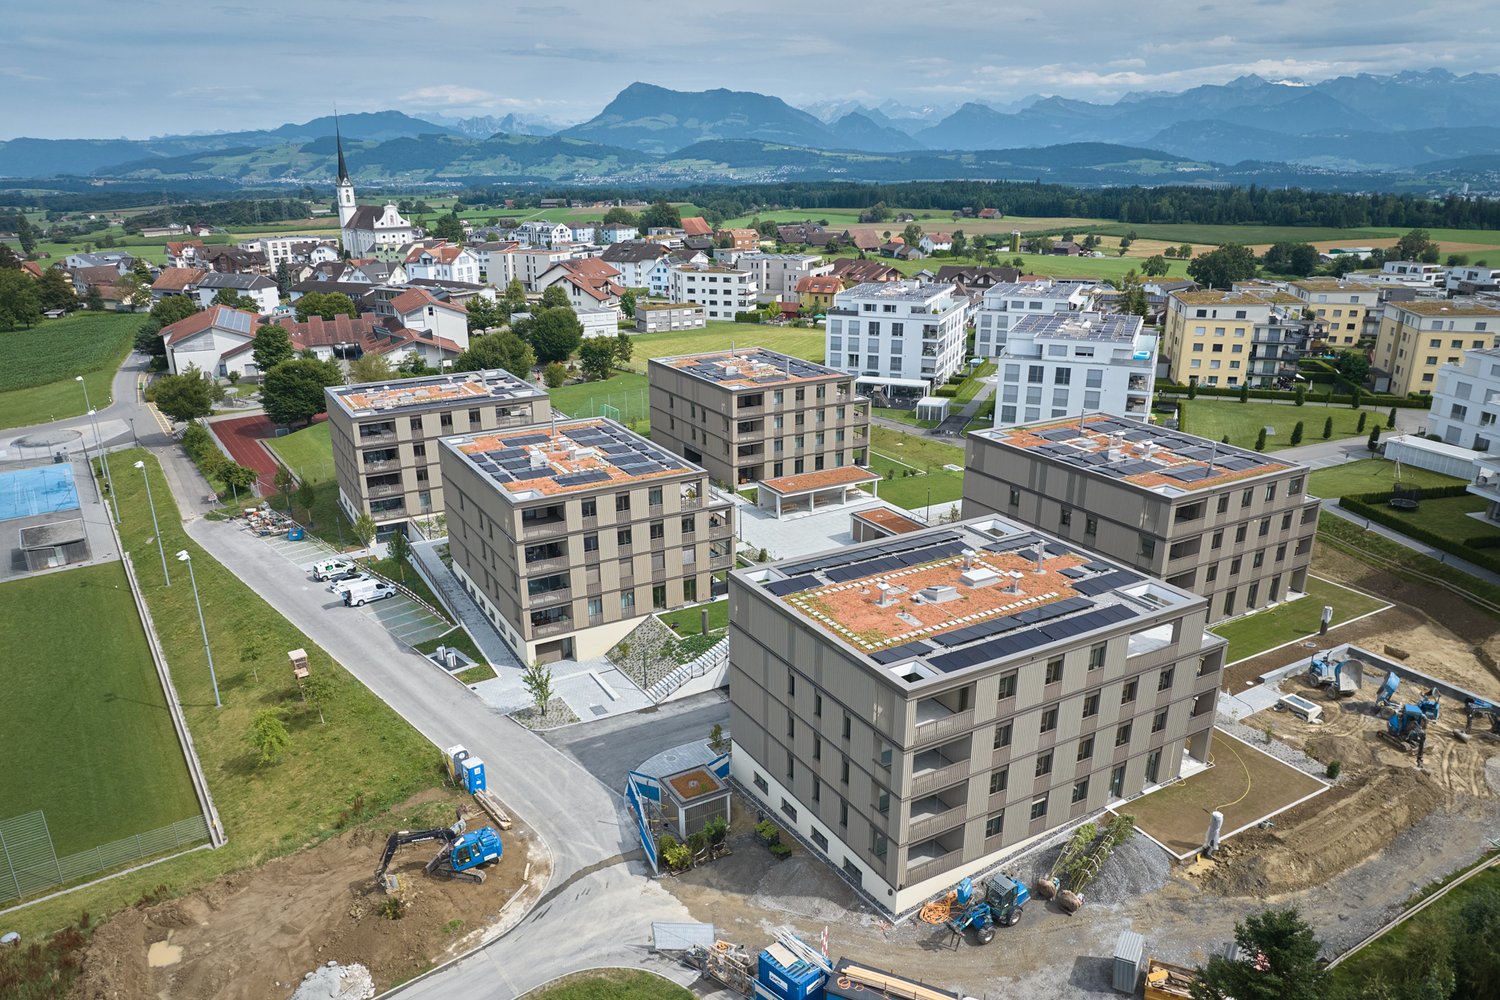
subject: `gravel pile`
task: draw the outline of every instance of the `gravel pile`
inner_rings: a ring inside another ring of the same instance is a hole
[[[1255,729],[1238,722],[1232,722],[1221,715],[1216,724],[1217,728],[1234,736],[1284,763],[1314,777],[1327,781],[1326,773],[1327,765],[1309,756],[1301,750],[1293,747],[1276,738],[1266,742],[1264,731]],[[1343,780],[1342,776],[1330,783],[1336,785]]]
[[[357,964],[342,966],[335,961],[331,961],[312,972],[307,973],[302,983],[291,996],[291,1000],[368,1000],[375,996],[375,989],[369,969]]]

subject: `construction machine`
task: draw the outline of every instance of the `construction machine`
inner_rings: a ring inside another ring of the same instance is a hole
[[[376,881],[389,891],[394,885],[386,876],[393,858],[400,846],[436,841],[441,841],[440,851],[425,865],[425,872],[432,877],[482,883],[486,874],[479,867],[499,860],[504,852],[499,832],[488,826],[465,834],[465,821],[461,818],[451,826],[422,830],[398,831],[390,835],[375,875]]]
[[[994,926],[1013,926],[1019,922],[1024,906],[1030,897],[1029,889],[1021,882],[1002,874],[993,876],[985,881],[982,894],[977,892],[970,878],[963,879],[955,889],[954,902],[958,912],[946,923],[955,938],[961,937],[965,931],[973,929],[977,944],[987,944],[994,938]]]
[[[1377,713],[1386,706],[1393,703],[1395,693],[1399,686],[1399,676],[1393,672],[1388,672],[1387,676],[1377,693],[1375,701],[1375,709]]]
[[[1471,696],[1465,698],[1465,711],[1466,721],[1465,728],[1461,731],[1455,731],[1455,736],[1466,741],[1471,737],[1473,722],[1477,719],[1488,718],[1491,724],[1490,735],[1500,737],[1500,706]]]
[[[1405,704],[1387,720],[1387,724],[1382,733],[1388,740],[1404,751],[1415,750],[1418,768],[1422,765],[1426,739],[1426,724],[1429,718],[1420,705]]]
[[[1351,658],[1336,661],[1332,656],[1332,651],[1325,651],[1316,655],[1311,659],[1308,671],[1308,682],[1316,687],[1331,687],[1337,696],[1344,697],[1355,694],[1360,686],[1364,664],[1359,660]]]

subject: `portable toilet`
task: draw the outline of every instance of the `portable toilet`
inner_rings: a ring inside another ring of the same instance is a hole
[[[449,776],[456,784],[462,780],[462,761],[469,757],[469,753],[463,745],[454,745],[445,751],[448,764]]]
[[[757,972],[757,993],[769,1000],[823,1000],[826,975],[823,969],[798,957],[783,945],[773,944],[759,954]]]
[[[1134,994],[1138,983],[1144,956],[1144,939],[1141,933],[1125,930],[1120,933],[1115,948],[1112,967],[1113,989],[1119,993]]]
[[[487,788],[484,764],[481,759],[471,756],[465,756],[461,763],[463,778],[463,787],[471,794]]]

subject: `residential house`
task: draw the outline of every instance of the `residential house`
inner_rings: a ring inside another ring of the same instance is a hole
[[[1171,293],[1167,298],[1166,320],[1160,350],[1166,363],[1169,380],[1184,385],[1191,379],[1205,386],[1235,387],[1246,383],[1259,338],[1280,341],[1289,315],[1299,315],[1304,307],[1302,299],[1271,287],[1254,290],[1200,290]]]
[[[839,277],[846,288],[861,284],[892,282],[904,280],[904,276],[899,269],[874,259],[839,258],[832,261],[832,274]]]
[[[196,253],[194,266],[202,267],[210,270],[231,273],[248,273],[270,275],[270,268],[264,255],[257,251],[245,251],[236,246],[218,245],[210,245],[201,249]]]
[[[639,231],[637,227],[620,223],[598,225],[595,232],[595,238],[601,243],[608,245],[636,240],[639,236]]]
[[[732,228],[719,231],[717,235],[721,241],[726,235],[730,242],[730,248],[740,251],[751,251],[759,249],[761,237],[757,230],[746,228]],[[694,246],[690,242],[687,246]]]
[[[69,254],[63,258],[63,266],[70,271],[92,267],[112,266],[120,274],[132,269],[136,260],[131,254],[121,251],[95,251],[97,252]]]
[[[759,301],[763,303],[777,301],[797,301],[799,283],[804,277],[831,274],[833,265],[817,255],[766,253],[756,250],[736,254],[732,266],[738,270],[750,272],[754,277]]]
[[[227,377],[231,370],[244,371],[243,367],[226,365],[225,356],[252,342],[258,323],[257,314],[224,306],[211,306],[162,329],[161,333],[166,349],[168,369],[172,374],[181,374],[191,365],[213,377]]]
[[[707,255],[700,252],[678,253],[658,258],[655,264],[646,272],[648,295],[654,298],[668,298],[670,290],[672,269],[684,265],[699,266],[708,265],[710,261]]]
[[[570,241],[576,243],[593,243],[596,237],[597,223],[589,222],[574,222],[569,225],[570,231]]]
[[[124,308],[118,297],[115,284],[123,273],[122,269],[114,265],[98,265],[78,268],[69,271],[74,286],[75,294],[81,299],[86,297],[90,289],[97,288],[106,305],[117,311]]]
[[[692,303],[680,303],[637,301],[635,308],[635,332],[640,333],[651,333],[704,328],[706,324],[705,307]]]
[[[1500,348],[1486,347],[1465,351],[1460,362],[1443,364],[1438,371],[1429,418],[1429,432],[1438,436],[1445,443],[1487,453],[1500,438]],[[1488,490],[1493,493],[1496,486],[1490,485]]]
[[[1471,295],[1479,291],[1493,291],[1500,287],[1500,269],[1486,266],[1464,266],[1449,267],[1445,284],[1450,293],[1467,295]]]
[[[671,302],[692,302],[703,306],[709,320],[733,320],[737,313],[753,311],[758,307],[757,287],[752,273],[721,266],[702,264],[683,264],[670,268],[667,295]]]
[[[831,273],[819,275],[811,275],[801,278],[796,285],[796,291],[802,312],[809,316],[825,314],[833,305],[834,296],[843,290],[843,279]]]
[[[952,235],[948,233],[935,232],[924,234],[917,244],[924,254],[929,255],[938,251],[952,251]]]
[[[1013,267],[970,265],[940,265],[933,280],[942,283],[950,283],[961,287],[969,292],[982,291],[998,284],[1015,284],[1020,278],[1020,271]]]
[[[1373,365],[1390,378],[1388,392],[1396,395],[1431,394],[1436,386],[1440,366],[1463,364],[1464,351],[1489,349],[1500,345],[1500,308],[1474,300],[1437,300],[1427,299],[1404,302],[1388,301],[1382,309],[1378,335],[1371,360]]]
[[[514,230],[513,237],[525,245],[536,247],[552,248],[572,242],[572,231],[568,225],[547,220],[540,219],[524,222]]]
[[[926,396],[961,368],[965,354],[967,303],[951,285],[900,281],[861,284],[837,293],[825,321],[826,363],[857,377],[857,387],[878,392],[885,398]]]
[[[702,217],[686,217],[681,220],[680,232],[684,236],[704,237],[713,235],[713,227]]]
[[[924,259],[926,255],[917,247],[910,246],[898,240],[893,240],[881,245],[879,252],[881,256],[899,260],[917,260]]]
[[[1383,264],[1381,271],[1367,275],[1376,282],[1398,284],[1412,287],[1436,289],[1446,287],[1447,273],[1445,268],[1437,264],[1431,264],[1414,261],[1388,261]]]
[[[423,247],[412,251],[405,259],[404,266],[409,279],[426,279],[474,284],[479,282],[479,266],[477,258],[462,246],[445,244],[431,248]]]
[[[182,235],[189,231],[187,226],[175,223],[166,225],[143,227],[140,231],[140,235],[145,238],[153,238]]]
[[[478,281],[493,285],[508,285],[508,279],[497,281],[495,278],[508,272],[507,262],[503,257],[499,259],[498,266],[492,262],[493,255],[502,255],[521,246],[516,240],[496,240],[467,245],[466,249],[474,256],[478,270]]]
[[[599,258],[621,272],[617,283],[626,288],[649,288],[649,272],[659,260],[668,256],[670,252],[663,244],[647,241],[632,240],[611,243]]]
[[[438,439],[452,570],[522,663],[598,658],[631,633],[646,615],[694,604],[715,596],[715,581],[734,566],[733,504],[712,491],[706,471],[655,445],[610,419],[567,420],[509,431],[463,433]]]
[[[1084,287],[1047,280],[1025,283],[1013,282],[992,284],[984,290],[979,308],[975,313],[975,353],[982,357],[999,357],[1005,353],[1009,328],[1025,316],[1050,315],[1088,309],[1093,306],[1093,298]]]
[[[238,245],[241,250],[258,253],[264,256],[269,267],[274,271],[281,263],[319,263],[325,260],[338,260],[339,256],[337,245],[332,241],[316,235],[285,235],[277,234],[255,237],[242,241]]]
[[[195,297],[198,282],[210,272],[203,269],[191,267],[166,267],[161,270],[151,286],[151,295],[154,302],[175,295]]]
[[[565,289],[570,303],[575,310],[594,309],[607,309],[616,316],[623,288],[618,282],[621,272],[599,257],[562,261],[536,278],[536,289],[540,291],[557,284]]]
[[[199,262],[199,255],[206,247],[201,239],[194,240],[166,242],[164,249],[168,266],[180,268],[197,266]]]
[[[1292,282],[1287,286],[1290,292],[1306,303],[1305,309],[1311,311],[1324,328],[1324,342],[1336,350],[1351,348],[1358,344],[1365,330],[1367,313],[1379,307],[1379,287],[1375,284],[1330,278],[1310,278]]]
[[[418,331],[424,330],[457,344],[465,351],[469,345],[467,312],[462,305],[444,300],[421,288],[389,289],[394,294],[387,297],[377,296],[373,304],[376,314],[398,320],[401,326]]]
[[[1308,468],[1296,462],[1105,413],[975,432],[968,434],[963,509],[965,517],[995,512],[1084,545],[1135,570],[1207,598],[1209,621],[1217,621],[1272,605],[1306,592],[1320,501],[1306,493]]]
[[[207,272],[197,280],[192,290],[196,296],[201,307],[208,307],[220,291],[226,290],[255,300],[257,310],[262,314],[269,314],[281,304],[279,289],[274,281],[261,275]]]
[[[995,426],[1101,412],[1143,421],[1149,419],[1155,376],[1157,335],[1145,329],[1140,316],[1067,310],[1047,313],[1027,313],[1013,319],[998,353]]]

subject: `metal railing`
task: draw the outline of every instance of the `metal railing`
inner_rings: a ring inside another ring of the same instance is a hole
[[[0,822],[0,901],[29,897],[55,886],[82,881],[96,874],[118,868],[136,860],[168,852],[180,847],[209,840],[209,828],[203,816],[198,815],[73,854],[58,857],[43,812],[39,810]]]

